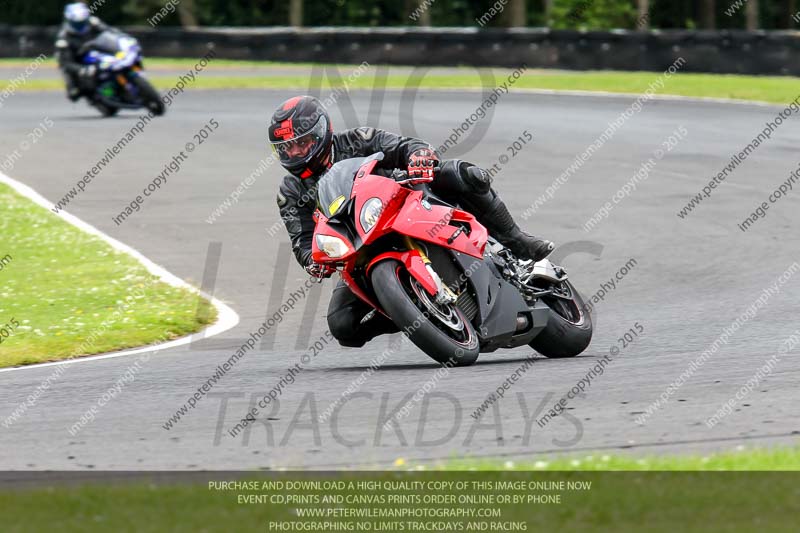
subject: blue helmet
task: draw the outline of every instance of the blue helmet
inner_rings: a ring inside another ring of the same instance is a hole
[[[64,11],[64,18],[71,31],[77,33],[82,34],[87,32],[89,28],[89,19],[91,15],[89,8],[83,3],[77,2],[66,5]]]

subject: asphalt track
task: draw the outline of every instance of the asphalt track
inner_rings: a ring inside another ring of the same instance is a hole
[[[265,122],[269,111],[290,94],[285,91],[188,91],[111,163],[67,210],[134,248],[182,278],[201,284],[209,250],[221,249],[214,294],[231,305],[243,318],[239,326],[215,339],[156,354],[88,426],[72,437],[68,430],[134,362],[128,357],[72,364],[27,413],[9,428],[0,427],[0,469],[206,469],[387,467],[399,459],[439,460],[459,456],[499,456],[514,460],[546,452],[626,451],[642,454],[715,450],[796,442],[800,427],[796,412],[799,362],[790,352],[733,412],[710,430],[704,423],[777,351],[782,341],[795,331],[800,278],[793,278],[641,427],[634,421],[798,256],[798,195],[789,193],[745,234],[736,227],[797,166],[798,118],[790,119],[684,221],[675,213],[773,118],[779,107],[683,101],[652,101],[628,122],[524,225],[560,243],[574,243],[564,262],[580,290],[590,296],[632,257],[638,263],[597,308],[595,339],[583,356],[568,360],[539,359],[477,425],[469,414],[523,362],[530,349],[485,353],[474,367],[450,370],[423,401],[415,404],[396,430],[382,428],[377,419],[417,391],[438,370],[421,352],[405,344],[359,388],[332,423],[312,423],[388,346],[390,338],[378,339],[360,351],[327,345],[281,394],[279,410],[262,412],[253,428],[233,438],[226,433],[326,332],[325,313],[331,282],[290,311],[267,346],[258,345],[169,431],[162,425],[307,277],[287,254],[288,240],[283,230],[271,238],[267,229],[278,221],[274,197],[282,172],[271,166],[214,225],[205,220],[266,155]],[[496,176],[496,186],[517,216],[634,100],[630,98],[513,94],[503,97],[479,145],[457,155],[490,167],[526,129],[536,138]],[[8,173],[52,200],[58,200],[136,120],[134,113],[103,121],[83,104],[70,105],[59,92],[15,93],[1,111],[0,154],[8,153],[47,115],[55,125]],[[398,118],[412,116],[417,134],[438,146],[482,101],[479,93],[420,91],[411,116],[399,91],[387,91],[379,114],[366,119],[371,93],[357,90],[350,95],[362,123],[412,133]],[[562,416],[541,428],[530,419],[546,398],[549,407],[575,385],[637,321],[645,333],[621,353]],[[111,221],[212,117],[221,125],[157,194],[120,227]],[[672,131],[683,125],[689,134],[595,230],[585,233],[581,225],[619,189]],[[0,420],[4,420],[54,369],[49,367],[0,373]],[[356,125],[337,109],[332,112],[337,127]]]

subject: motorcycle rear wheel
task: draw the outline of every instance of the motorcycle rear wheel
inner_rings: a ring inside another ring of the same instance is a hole
[[[569,281],[564,281],[565,294],[569,296],[569,300],[556,297],[548,297],[542,298],[550,308],[550,316],[546,326],[528,345],[547,358],[563,358],[574,357],[583,352],[590,344],[593,332],[593,326],[591,317],[585,306],[583,298]]]
[[[385,260],[374,266],[371,275],[372,284],[379,302],[383,309],[400,329],[405,332],[411,341],[429,356],[438,362],[450,366],[465,366],[473,364],[477,359],[480,351],[479,340],[474,328],[461,309],[455,304],[435,304],[429,296],[410,275],[400,262],[392,260]]]

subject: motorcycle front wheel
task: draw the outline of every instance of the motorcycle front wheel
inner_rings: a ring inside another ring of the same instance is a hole
[[[95,101],[91,104],[105,117],[110,117],[115,116],[118,112],[120,108],[99,101]]]
[[[394,322],[409,338],[414,344],[437,362],[451,366],[465,366],[473,364],[477,360],[480,350],[479,341],[476,331],[461,309],[455,304],[439,304],[408,272],[400,262],[392,260],[385,260],[374,266],[371,275],[371,281],[378,300],[383,309]]]
[[[158,91],[153,87],[147,79],[141,76],[134,76],[131,80],[136,86],[145,105],[154,115],[159,116],[163,115],[165,111],[165,106]]]

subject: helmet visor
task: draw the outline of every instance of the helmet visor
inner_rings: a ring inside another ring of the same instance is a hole
[[[85,33],[88,28],[88,21],[69,21],[69,25],[72,31],[79,33]]]
[[[290,139],[281,141],[271,142],[271,146],[279,158],[282,165],[296,165],[305,162],[315,153],[317,148],[323,141],[328,128],[327,120],[323,115],[312,128],[308,132]]]

